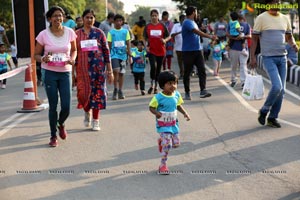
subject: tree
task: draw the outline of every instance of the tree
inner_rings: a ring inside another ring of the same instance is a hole
[[[209,0],[211,1],[203,0],[171,0],[180,4],[177,7],[184,13],[184,11],[188,5],[192,5],[197,7],[198,11],[201,13],[201,17],[205,17],[209,19],[211,21],[213,21],[217,19],[221,16],[225,16],[228,12],[229,11],[237,10],[237,9],[242,7],[242,1],[240,0]]]
[[[49,6],[50,7],[54,5],[56,5],[60,6],[65,9],[66,9],[66,11],[70,13],[73,18],[77,16],[77,15],[81,15],[83,11],[84,10],[86,5],[86,1],[84,0],[71,1],[69,0],[48,0]]]
[[[111,12],[120,14],[124,16],[125,16],[124,7],[124,3],[118,0],[108,0],[108,11]]]
[[[9,29],[12,28],[13,24],[12,9],[12,7],[11,0],[1,0],[0,13],[0,20],[1,24],[5,29]]]
[[[102,21],[106,18],[106,0],[86,0],[86,8],[91,8],[95,11],[97,20]]]
[[[132,26],[138,21],[139,17],[139,16],[143,16],[146,22],[149,22],[150,18],[150,12],[151,8],[149,7],[140,6],[136,6],[137,9],[129,15],[128,19],[128,23]]]

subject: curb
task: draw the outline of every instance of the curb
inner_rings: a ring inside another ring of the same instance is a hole
[[[288,67],[287,72],[287,79],[286,81],[290,83],[299,87],[300,87],[300,66],[296,65],[292,65],[294,66]],[[261,54],[258,54],[257,57],[257,64],[260,69],[264,70],[263,61],[262,63],[262,58]]]

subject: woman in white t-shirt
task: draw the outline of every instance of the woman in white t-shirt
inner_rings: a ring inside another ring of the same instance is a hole
[[[60,138],[64,140],[67,136],[64,124],[69,115],[71,107],[71,77],[72,67],[75,63],[75,59],[77,55],[76,42],[76,33],[71,29],[62,25],[64,13],[64,10],[58,6],[51,7],[46,14],[47,19],[50,24],[45,30],[41,31],[36,38],[35,57],[37,61],[42,63],[41,66],[44,70],[44,84],[49,104],[49,121],[51,133],[50,143],[48,144],[52,147],[56,147],[58,145],[56,133],[58,128]],[[57,113],[58,97],[59,93],[61,108],[59,114]],[[43,51],[45,55],[41,56]]]

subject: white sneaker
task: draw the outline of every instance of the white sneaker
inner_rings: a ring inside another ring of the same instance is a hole
[[[4,84],[2,84],[1,88],[4,89],[6,88],[6,85]]]
[[[99,120],[93,120],[92,123],[92,129],[93,131],[97,131],[101,130],[99,123]]]
[[[223,54],[227,60],[229,59],[229,55],[228,51],[225,51]]]
[[[241,55],[248,56],[248,51],[245,49],[243,49],[241,53],[243,54]]]
[[[90,127],[91,123],[91,113],[89,112],[85,112],[84,121],[85,128],[86,127]]]

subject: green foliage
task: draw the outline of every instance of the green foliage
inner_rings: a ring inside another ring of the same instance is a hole
[[[0,7],[0,23],[6,30],[12,28],[13,26],[12,8],[11,0],[1,0]]]
[[[84,0],[78,0],[74,1],[66,0],[48,0],[49,6],[49,8],[54,5],[56,5],[60,6],[65,9],[66,12],[70,13],[73,19],[77,16],[82,14],[83,10],[84,10],[86,5],[86,1]]]
[[[143,16],[147,23],[148,21],[149,23],[150,17],[150,12],[151,8],[149,7],[141,6],[137,6],[137,7],[136,11],[132,12],[129,16],[128,18],[128,22],[131,27],[139,20],[139,16]]]
[[[89,9],[90,9],[90,8],[94,10],[96,14],[96,19],[99,21],[103,21],[106,17],[106,0],[86,0],[86,8]]]
[[[122,2],[118,0],[108,0],[108,11],[111,12],[120,14],[124,16],[125,16],[124,7],[124,6],[123,2]]]
[[[171,0],[178,3],[179,3],[178,8],[183,14],[186,8],[186,7],[192,5],[192,6],[196,6],[198,10],[203,18],[205,17],[209,19],[209,21],[213,21],[217,20],[220,16],[224,16],[230,11],[236,10],[241,8],[242,6],[241,0],[209,0],[211,1],[205,0]]]

